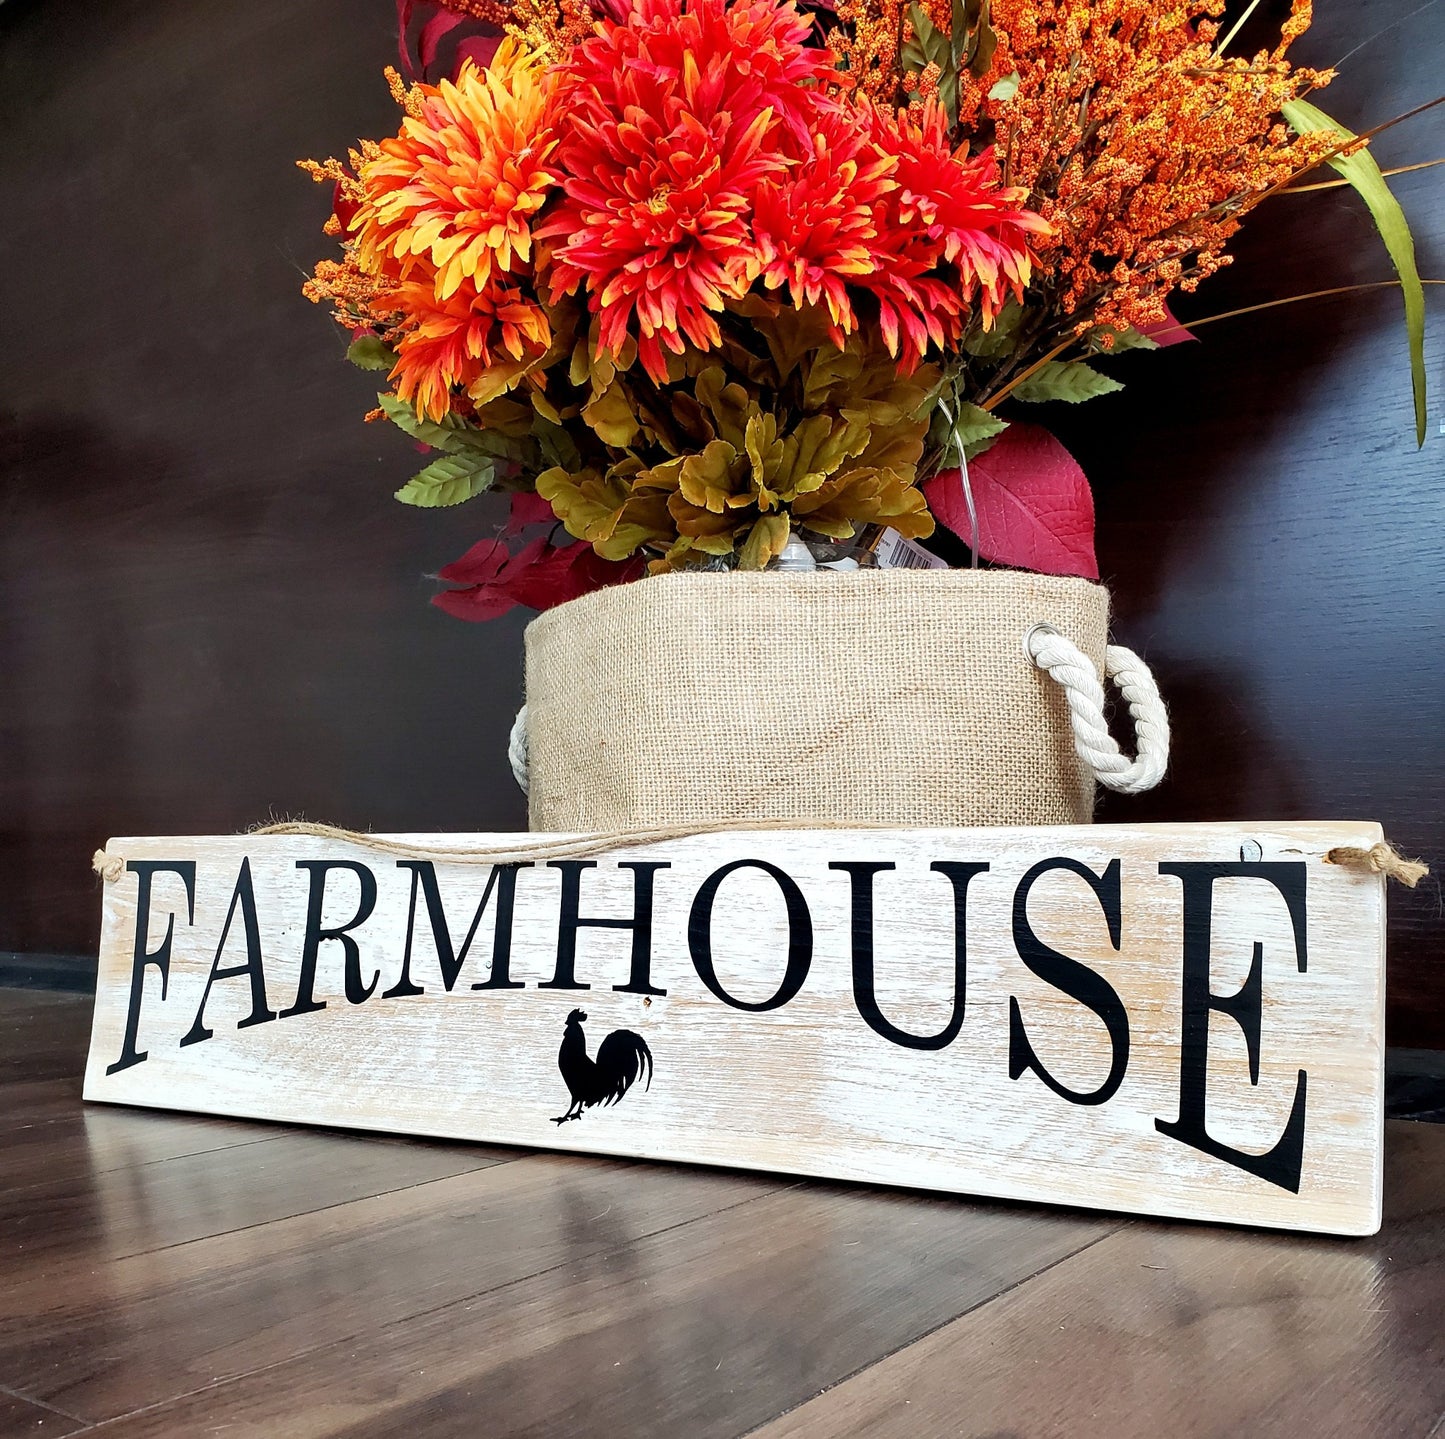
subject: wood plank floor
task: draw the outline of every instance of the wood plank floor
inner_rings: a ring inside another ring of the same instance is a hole
[[[1389,1128],[1385,1231],[1374,1241],[1326,1240],[1116,1218],[742,1174],[333,1133],[82,1105],[79,1096],[90,1004],[77,996],[0,990],[0,1436],[79,1434],[118,1439],[221,1435],[236,1439],[708,1436],[1045,1436],[1438,1435],[1445,1426],[1445,1126],[1397,1122]]]

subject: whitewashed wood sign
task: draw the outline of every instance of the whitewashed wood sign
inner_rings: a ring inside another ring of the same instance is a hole
[[[395,836],[411,857],[309,836],[113,839],[118,879],[105,885],[97,1004],[85,1088],[86,1099],[287,1121],[732,1166],[1170,1216],[1363,1235],[1379,1228],[1382,1121],[1384,880],[1324,860],[1332,846],[1370,847],[1381,832],[1366,823],[982,829],[727,832],[538,863],[496,865],[424,858],[427,847],[526,843],[527,836]]]

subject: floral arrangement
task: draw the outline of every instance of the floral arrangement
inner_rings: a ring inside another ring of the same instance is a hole
[[[480,619],[520,603],[540,607],[641,574],[701,565],[765,568],[795,534],[863,544],[886,527],[920,540],[945,524],[987,561],[1095,577],[1089,486],[1062,445],[1019,417],[1040,401],[1083,402],[1121,388],[1096,362],[1112,353],[1185,339],[1166,305],[1230,261],[1224,247],[1254,206],[1320,163],[1334,164],[1370,203],[1404,288],[1423,436],[1422,307],[1408,231],[1363,142],[1304,99],[1331,75],[1290,65],[1285,52],[1309,23],[1309,0],[1297,0],[1274,48],[1234,57],[1216,21],[1222,0],[846,0],[812,11],[782,0],[446,0],[429,7],[410,68],[434,65],[444,37],[461,30],[455,77],[409,84],[387,72],[403,116],[398,134],[306,169],[335,187],[331,232],[343,255],[320,263],[305,289],[352,333],[348,358],[389,382],[374,412],[437,454],[397,495],[407,504],[451,506],[492,488],[512,493],[510,523],[443,571],[438,605]],[[399,0],[404,43],[417,0]]]

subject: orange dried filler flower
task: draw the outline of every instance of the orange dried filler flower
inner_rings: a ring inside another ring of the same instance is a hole
[[[1248,59],[1223,56],[1214,48],[1223,0],[994,0],[989,16],[997,46],[983,74],[964,73],[959,81],[958,124],[996,137],[1006,184],[1021,185],[1054,232],[1038,249],[1052,273],[1048,296],[1064,315],[1117,327],[1154,325],[1165,319],[1164,298],[1175,286],[1190,289],[1229,260],[1222,250],[1248,211],[1274,187],[1314,163],[1331,147],[1328,137],[1291,135],[1278,117],[1285,102],[1328,82],[1331,73],[1291,67],[1283,55],[1309,24],[1310,0],[1296,0],[1277,47]]]

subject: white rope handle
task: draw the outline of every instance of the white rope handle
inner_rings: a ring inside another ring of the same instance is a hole
[[[527,707],[524,702],[517,714],[510,732],[508,747],[508,758],[515,781],[526,796],[530,794],[527,725]]]
[[[1047,671],[1066,693],[1077,754],[1103,786],[1122,793],[1137,794],[1157,786],[1167,769],[1170,736],[1167,712],[1148,666],[1132,650],[1112,644],[1105,648],[1105,677],[1114,681],[1128,705],[1134,723],[1136,756],[1132,760],[1122,752],[1107,728],[1104,713],[1105,694],[1092,661],[1080,649],[1051,626],[1038,623],[1024,635],[1024,651],[1038,667]]]

